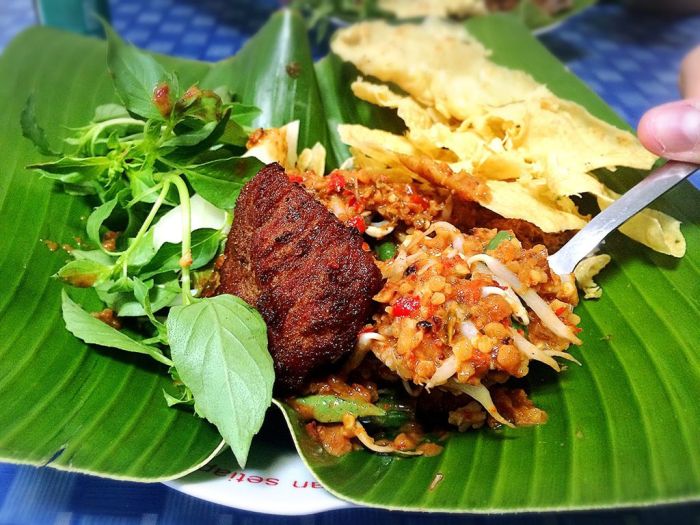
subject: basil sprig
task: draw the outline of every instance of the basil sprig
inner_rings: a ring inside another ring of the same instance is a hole
[[[224,89],[209,90],[193,85],[182,89],[176,72],[167,71],[157,60],[122,41],[111,28],[107,27],[108,66],[120,104],[111,103],[97,107],[91,122],[73,131],[58,152],[37,120],[34,98],[30,97],[20,119],[24,134],[47,159],[30,167],[68,193],[97,203],[86,220],[86,243],[68,252],[72,258],[56,274],[66,285],[94,289],[105,307],[117,315],[116,321],[108,312],[105,323],[63,292],[62,310],[67,329],[86,343],[145,355],[168,367],[179,395],[164,392],[166,403],[192,405],[196,413],[214,423],[233,450],[240,464],[244,465],[253,435],[258,431],[271,400],[274,372],[267,346],[266,325],[258,313],[240,299],[230,296],[197,299],[195,282],[208,273],[220,252],[240,188],[263,166],[257,159],[240,156],[259,109],[239,103]],[[179,215],[177,241],[156,241],[158,220],[171,210]],[[192,205],[204,203],[221,218],[214,228],[200,225],[193,231]],[[119,323],[126,323],[129,329],[120,329]]]

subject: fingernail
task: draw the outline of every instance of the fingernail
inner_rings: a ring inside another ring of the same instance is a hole
[[[700,108],[687,101],[683,101],[675,103],[668,104],[656,109],[651,122],[651,133],[658,143],[663,153],[679,153],[693,151],[700,146]]]

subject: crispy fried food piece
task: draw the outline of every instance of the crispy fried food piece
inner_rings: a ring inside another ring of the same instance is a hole
[[[382,288],[382,278],[370,252],[364,250],[362,236],[339,221],[298,184],[290,182],[280,164],[270,164],[261,170],[243,189],[237,203],[233,225],[228,239],[217,292],[237,295],[258,309],[267,323],[269,348],[275,364],[277,388],[288,391],[298,389],[310,374],[353,350],[357,335],[370,314],[373,296]]]
[[[544,232],[534,224],[524,220],[504,218],[474,202],[467,202],[460,200],[455,200],[450,222],[463,231],[468,231],[475,227],[494,228],[501,230],[510,230],[521,242],[524,248],[529,249],[539,244],[546,246],[550,254],[559,250],[576,232],[575,230],[566,230],[555,233],[548,233]]]
[[[488,187],[483,179],[462,171],[455,173],[446,163],[435,161],[426,157],[399,155],[399,160],[406,168],[422,177],[437,186],[445,187],[455,193],[461,200],[468,201],[487,202],[491,200],[491,195]]]

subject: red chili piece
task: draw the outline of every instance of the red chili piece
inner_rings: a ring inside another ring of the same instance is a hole
[[[418,194],[414,194],[410,196],[410,201],[415,204],[419,205],[423,210],[427,209],[429,206],[429,201],[424,197]]]
[[[366,224],[364,220],[361,216],[358,215],[348,220],[348,225],[357,229],[360,233],[364,233],[365,232],[367,228]]]
[[[290,182],[297,183],[303,183],[303,177],[295,174],[296,175],[289,175],[288,179],[289,177]]]
[[[396,317],[413,317],[420,307],[420,300],[418,296],[406,296],[398,299],[392,307],[392,314]]]
[[[328,180],[328,190],[331,192],[339,193],[346,187],[346,182],[343,176],[338,173],[334,172],[329,175]]]

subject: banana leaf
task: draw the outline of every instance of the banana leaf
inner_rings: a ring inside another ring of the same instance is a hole
[[[528,384],[534,401],[551,415],[544,426],[452,435],[440,457],[401,458],[356,452],[339,459],[328,456],[305,434],[293,411],[281,404],[302,458],[327,489],[345,499],[386,508],[485,512],[604,507],[695,500],[700,496],[700,361],[698,349],[700,213],[694,188],[685,184],[664,198],[658,206],[683,220],[689,250],[681,262],[652,253],[617,235],[606,244],[615,261],[600,280],[606,292],[601,300],[579,306],[585,343],[575,355],[584,364],[557,375],[534,365]],[[184,411],[167,408],[161,396],[170,381],[142,360],[84,346],[64,330],[59,307],[59,284],[50,278],[66,257],[48,250],[41,240],[75,243],[74,237],[82,234],[88,205],[60,193],[22,167],[40,159],[19,128],[20,113],[28,95],[33,92],[40,120],[57,129],[87,122],[95,105],[115,99],[106,72],[104,47],[98,42],[46,29],[33,29],[17,38],[0,59],[0,72],[7,81],[0,87],[2,114],[0,132],[0,237],[4,242],[0,263],[7,286],[0,302],[0,396],[0,459],[146,481],[176,477],[193,469],[219,450],[220,440],[212,426]],[[258,125],[278,125],[296,118],[302,119],[301,146],[320,141],[328,147],[332,165],[347,155],[334,130],[338,122],[358,122],[393,130],[401,129],[394,115],[356,101],[347,86],[356,71],[330,56],[313,66],[301,19],[285,10],[276,15],[238,56],[215,65],[161,58],[187,82],[199,78],[206,87],[227,85],[245,101],[264,108]],[[493,50],[496,62],[527,70],[561,96],[579,101],[600,117],[620,125],[621,120],[510,17],[496,16],[468,22],[469,30]],[[631,171],[604,175],[621,187],[631,184],[641,174]]]

